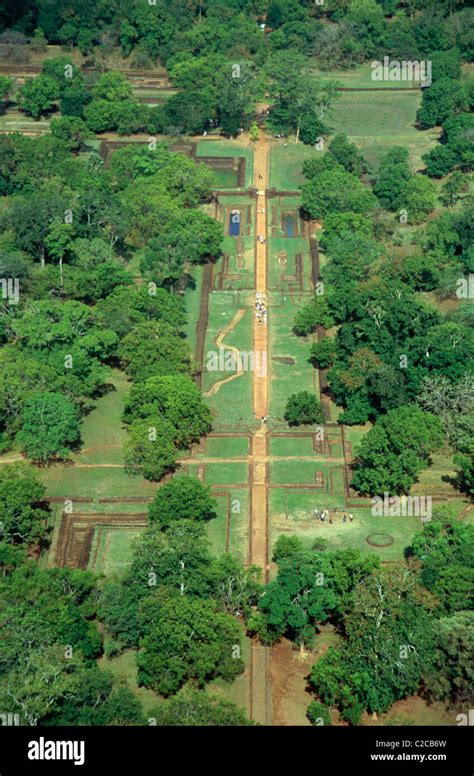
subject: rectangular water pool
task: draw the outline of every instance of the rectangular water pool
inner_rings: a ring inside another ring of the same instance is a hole
[[[230,236],[240,236],[241,220],[241,212],[238,210],[233,210],[230,215],[229,220],[229,232],[228,232]]]

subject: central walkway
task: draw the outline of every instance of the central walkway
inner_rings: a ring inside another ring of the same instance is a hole
[[[251,492],[250,525],[250,562],[263,569],[263,582],[268,580],[269,559],[268,534],[267,445],[267,423],[260,420],[268,415],[268,328],[266,319],[259,322],[253,313],[253,346],[254,354],[263,354],[267,370],[253,371],[253,409],[260,426],[252,437]],[[259,191],[256,205],[255,292],[261,294],[266,306],[267,278],[267,261],[266,224],[267,220],[265,190],[268,185],[268,140],[264,137],[257,142],[254,154],[254,187]],[[268,666],[270,654],[270,650],[253,641],[251,659],[251,717],[262,724],[271,724],[271,690]],[[256,238],[260,235],[266,239],[263,243]]]

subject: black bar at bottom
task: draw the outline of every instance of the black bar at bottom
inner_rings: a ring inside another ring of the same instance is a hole
[[[202,767],[214,772],[232,768],[255,771],[262,766],[279,774],[289,768],[300,770],[302,764],[309,765],[311,774],[321,773],[321,768],[330,768],[335,775],[345,769],[385,773],[402,773],[409,769],[416,773],[447,773],[459,776],[472,776],[472,731],[470,727],[294,727],[205,728],[175,727],[78,728],[66,727],[0,727],[0,776],[17,776],[25,774],[98,774],[105,767],[108,774],[118,775],[156,773],[165,770]]]

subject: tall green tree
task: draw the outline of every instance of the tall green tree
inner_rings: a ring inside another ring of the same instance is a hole
[[[49,112],[53,109],[55,103],[59,98],[59,90],[56,81],[50,77],[45,75],[40,75],[33,79],[27,78],[18,93],[18,103],[20,108],[35,119],[39,119],[42,114]]]
[[[411,404],[389,411],[386,415],[378,418],[375,424],[362,441],[357,451],[352,484],[360,492],[375,495],[408,493],[421,470],[429,464],[430,453],[443,444],[442,426],[438,418]]]
[[[215,500],[212,498],[209,487],[202,484],[197,478],[184,475],[178,475],[160,488],[150,506],[148,511],[150,522],[159,525],[161,529],[166,529],[175,521],[181,519],[190,519],[200,521],[209,521],[217,516]]]
[[[53,392],[33,393],[26,402],[22,411],[22,427],[17,436],[23,452],[33,461],[45,464],[53,459],[68,459],[72,449],[80,442],[80,430],[75,407],[70,401],[61,394]]]
[[[213,678],[221,678],[230,681],[244,671],[244,664],[240,656],[240,627],[234,618],[217,610],[215,604],[208,600],[192,599],[185,595],[176,597],[160,596],[145,598],[141,605],[141,619],[144,635],[140,645],[142,649],[137,658],[139,683],[156,690],[166,697],[175,693],[188,681],[192,679],[200,688]]]
[[[19,463],[0,467],[0,503],[1,525],[1,540],[15,544],[28,543],[37,543],[45,536],[48,513],[44,505],[45,487],[37,478],[33,470],[23,464]]]

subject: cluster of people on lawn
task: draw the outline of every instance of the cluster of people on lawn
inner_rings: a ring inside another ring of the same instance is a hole
[[[267,312],[265,304],[265,300],[264,296],[261,292],[257,292],[256,297],[255,305],[255,309],[256,317],[260,325],[262,322],[266,325],[267,317]]]
[[[354,518],[352,513],[348,513],[337,508],[332,509],[325,509],[321,510],[315,509],[314,514],[315,518],[320,520],[320,522],[324,523],[333,524],[333,518],[337,518],[342,514],[342,523],[347,523],[348,521],[352,523]]]

